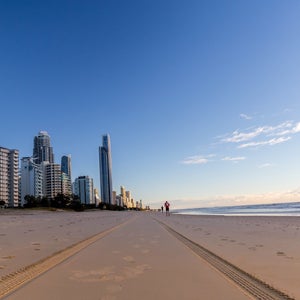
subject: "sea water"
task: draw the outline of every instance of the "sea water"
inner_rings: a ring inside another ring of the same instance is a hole
[[[213,215],[236,216],[300,216],[300,202],[293,202],[291,203],[282,203],[264,204],[250,205],[234,206],[212,207],[199,208],[181,209],[172,212],[177,214],[194,215]]]

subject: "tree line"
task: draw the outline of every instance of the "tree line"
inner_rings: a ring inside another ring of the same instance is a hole
[[[76,211],[83,211],[85,207],[81,202],[78,196],[76,195],[72,195],[58,194],[53,198],[49,199],[46,197],[36,197],[32,195],[27,195],[24,197],[25,203],[23,207],[25,208],[46,207],[58,208],[67,209],[67,208],[72,209]],[[92,206],[93,205],[88,205],[88,207]]]

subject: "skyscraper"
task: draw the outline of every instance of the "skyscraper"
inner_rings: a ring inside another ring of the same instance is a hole
[[[60,164],[51,163],[45,162],[41,163],[41,167],[43,171],[43,175],[44,181],[43,179],[44,185],[43,183],[44,189],[43,194],[49,199],[54,199],[57,194],[61,194],[62,192],[62,177],[61,168]]]
[[[0,200],[4,201],[9,207],[17,207],[19,200],[19,150],[11,150],[6,148],[0,147]]]
[[[43,174],[40,165],[34,163],[32,158],[30,157],[23,157],[21,160],[21,205],[22,207],[25,203],[25,196],[28,195],[36,197],[42,197],[43,195]]]
[[[103,203],[108,204],[112,204],[112,166],[111,151],[110,136],[107,134],[102,136],[102,145],[99,149],[99,153],[100,175],[101,198],[101,199]]]
[[[95,199],[93,183],[93,179],[88,176],[79,176],[79,177],[75,179],[74,187],[74,191],[75,195],[79,196],[81,203],[86,205],[91,204],[95,204]]]
[[[73,194],[72,193],[72,186],[71,181],[72,183],[71,176],[71,156],[69,155],[65,156],[62,156],[61,163],[62,181],[62,194],[69,195]]]
[[[54,163],[54,159],[53,150],[50,144],[50,137],[46,131],[40,131],[38,135],[34,137],[34,138],[33,159],[36,164],[41,164],[39,163],[45,162]]]
[[[69,177],[71,181],[71,156],[69,155],[65,156],[62,156],[61,163],[61,171],[64,173],[69,176]]]

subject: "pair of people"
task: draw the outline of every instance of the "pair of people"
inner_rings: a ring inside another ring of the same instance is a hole
[[[166,216],[170,216],[169,207],[170,209],[170,204],[167,200],[164,204],[166,211]],[[162,210],[163,212],[163,208],[162,206]]]

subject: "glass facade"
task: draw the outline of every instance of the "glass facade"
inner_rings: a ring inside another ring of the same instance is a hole
[[[34,137],[33,160],[34,159],[35,164],[41,164],[39,163],[45,162],[54,163],[54,159],[53,150],[50,144],[50,137],[46,131],[40,131],[38,135]]]
[[[108,135],[103,135],[102,140],[102,145],[99,149],[99,153],[100,173],[100,177],[101,197],[101,201],[104,203],[109,204],[113,204],[112,201],[112,166],[111,151],[110,136]]]

